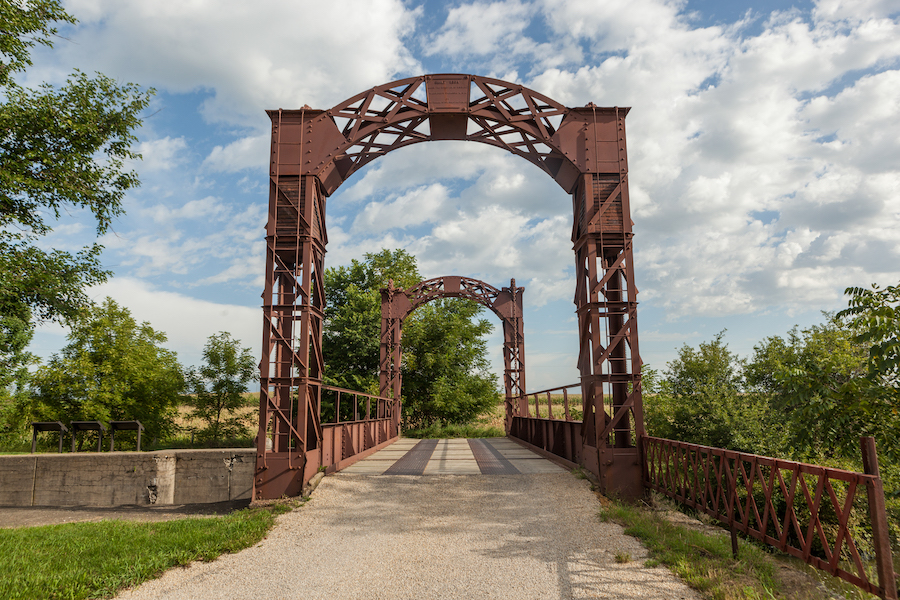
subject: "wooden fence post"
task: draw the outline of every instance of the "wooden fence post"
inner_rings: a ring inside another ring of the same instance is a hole
[[[873,542],[875,547],[876,563],[879,585],[882,589],[885,600],[897,600],[898,596],[889,538],[883,487],[880,475],[874,437],[865,436],[860,439],[864,472],[869,475],[877,477],[867,490],[868,504],[873,533]]]

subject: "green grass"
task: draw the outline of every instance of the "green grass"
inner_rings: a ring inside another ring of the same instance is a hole
[[[710,535],[671,523],[660,515],[648,509],[612,502],[601,510],[601,519],[618,523],[625,527],[625,533],[640,539],[650,552],[650,559],[645,562],[646,567],[662,564],[668,567],[689,585],[713,600],[749,600],[792,597],[782,593],[780,583],[777,579],[774,561],[761,549],[740,539],[739,559],[733,559],[730,537],[726,535]]]
[[[506,435],[503,429],[495,426],[484,426],[473,424],[467,424],[463,425],[455,424],[439,424],[424,428],[414,429],[408,429],[403,431],[403,437],[424,439],[469,438],[503,437]]]
[[[0,597],[7,599],[74,599],[111,597],[122,588],[135,585],[158,576],[167,569],[197,560],[210,561],[224,553],[234,552],[250,546],[262,539],[273,525],[275,515],[291,509],[283,504],[261,509],[244,509],[222,517],[192,518],[162,522],[144,523],[117,521],[78,523],[0,530]]]

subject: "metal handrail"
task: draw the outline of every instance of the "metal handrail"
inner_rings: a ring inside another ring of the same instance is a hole
[[[861,473],[652,437],[645,436],[641,438],[644,485],[685,505],[707,514],[729,526],[732,532],[733,551],[737,551],[735,533],[739,531],[882,598],[893,600],[897,598],[890,547],[883,491],[873,438],[861,439],[865,473]],[[873,582],[864,565],[854,538],[854,529],[848,525],[856,500],[862,501],[861,490],[866,490],[868,516],[871,523],[878,583]],[[850,564],[842,563],[842,558],[849,558]]]
[[[540,409],[541,405],[539,400],[541,396],[546,396],[548,412],[548,419],[555,420],[573,421],[570,414],[568,391],[571,388],[581,388],[581,383],[566,385],[546,389],[535,392],[528,392],[521,398],[525,401],[521,403],[523,404],[525,414],[521,416],[531,418],[528,402],[528,398],[533,398],[534,402],[535,418],[544,418],[540,416]],[[552,394],[557,391],[561,391],[563,396],[564,416],[561,420],[553,417],[552,398]]]

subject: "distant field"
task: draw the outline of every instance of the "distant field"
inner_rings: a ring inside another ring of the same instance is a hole
[[[475,423],[480,426],[493,426],[503,429],[505,418],[505,405],[502,398],[491,410],[484,413],[477,418]],[[568,398],[570,418],[574,420],[582,420],[582,396],[578,394],[569,394]],[[562,394],[551,394],[552,408],[552,414],[555,419],[565,419],[564,399]],[[547,418],[549,414],[546,395],[539,397],[540,414],[536,416],[534,398],[529,399],[529,415]]]
[[[582,420],[583,413],[582,406],[582,398],[581,394],[568,394],[569,415],[572,420]],[[529,398],[529,415],[543,418],[547,418],[551,415],[548,407],[546,394],[538,397],[539,415],[535,411],[535,401],[533,397]],[[564,396],[561,394],[551,394],[552,412],[553,419],[565,419],[565,407]]]

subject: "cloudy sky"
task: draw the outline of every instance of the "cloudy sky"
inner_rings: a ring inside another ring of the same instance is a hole
[[[206,336],[225,329],[260,353],[269,123],[264,109],[331,106],[374,85],[425,73],[473,73],[521,83],[567,105],[631,106],[627,124],[642,358],[663,369],[683,343],[695,345],[725,328],[731,349],[746,356],[763,337],[821,321],[820,311],[841,309],[845,286],[897,283],[900,269],[900,0],[807,1],[559,0],[460,2],[381,0],[68,0],[65,5],[81,22],[63,30],[54,50],[39,50],[25,83],[60,82],[75,67],[158,90],[139,133],[143,161],[135,165],[144,184],[126,198],[126,214],[103,239],[105,263],[116,276],[93,292],[98,299],[110,295],[165,333],[184,365],[198,364]],[[425,277],[460,273],[502,286],[512,277],[525,286],[527,379],[531,390],[577,382],[570,198],[538,168],[495,147],[445,141],[402,149],[372,163],[345,183],[328,201],[328,265],[337,266],[381,248],[404,248],[415,254]],[[48,243],[73,250],[92,241],[92,222],[74,213],[62,219]],[[32,349],[45,357],[64,345],[64,329],[45,325]],[[490,339],[495,364],[502,367],[498,335]]]

